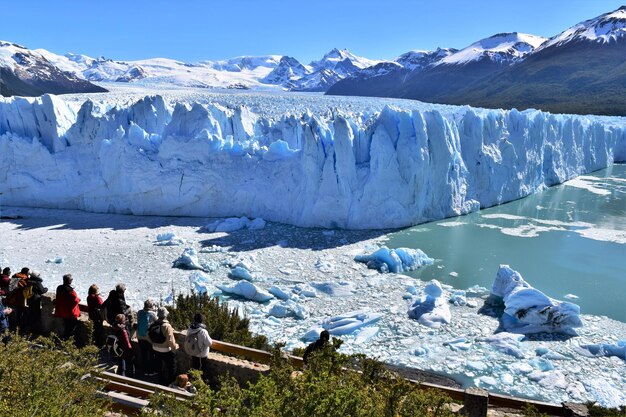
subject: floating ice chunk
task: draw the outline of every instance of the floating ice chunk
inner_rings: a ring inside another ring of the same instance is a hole
[[[538,382],[542,386],[546,388],[552,388],[565,389],[567,386],[567,382],[564,375],[562,371],[558,370],[554,370],[542,371],[536,370],[527,375],[529,379]]]
[[[430,353],[430,349],[428,347],[424,346],[417,346],[412,352],[413,355],[418,356],[424,356],[429,354]]]
[[[267,291],[271,294],[277,298],[281,300],[287,300],[291,298],[291,295],[287,293],[278,287],[277,286],[273,286]]]
[[[514,380],[514,378],[511,374],[507,373],[505,373],[500,376],[500,380],[503,384],[508,385],[513,384]]]
[[[422,325],[433,328],[439,328],[441,325],[450,323],[451,315],[448,304],[442,295],[442,291],[441,284],[436,280],[432,280],[425,288],[422,295],[418,298],[409,306],[408,313],[409,317],[417,320]]]
[[[343,281],[338,283],[332,282],[314,282],[310,285],[317,290],[333,297],[345,297],[353,295],[354,287],[353,283]]]
[[[254,279],[253,275],[251,274],[250,270],[243,265],[238,265],[231,269],[228,275],[229,277],[233,279],[240,280],[253,281]]]
[[[56,258],[48,259],[47,258],[46,263],[51,263],[60,264],[64,261],[62,257],[54,257]]]
[[[322,322],[322,327],[327,330],[333,335],[343,335],[350,334],[363,327],[377,322],[383,315],[379,313],[374,313],[364,310],[360,311],[356,311],[343,314],[327,319]]]
[[[554,360],[570,360],[571,358],[561,354],[557,352],[555,352],[546,347],[541,346],[535,349],[535,353],[539,356],[545,359]]]
[[[554,369],[554,365],[549,360],[542,358],[533,358],[533,359],[529,361],[530,365],[537,369],[541,371],[549,371]]]
[[[591,395],[598,404],[605,407],[614,408],[620,407],[622,405],[626,404],[626,392],[619,389],[614,386],[611,381],[605,378],[594,378],[583,382],[585,388]]]
[[[253,284],[247,281],[240,281],[233,286],[221,285],[216,286],[225,293],[237,295],[243,298],[253,301],[260,302],[264,302],[268,301],[273,298],[271,294],[265,292],[260,289]]]
[[[450,295],[449,302],[457,306],[464,306],[468,304],[466,296],[466,292],[462,290],[456,290]]]
[[[158,234],[156,238],[157,241],[156,246],[179,246],[185,243],[184,239],[180,238],[174,233],[169,232],[167,233]]]
[[[490,293],[489,289],[486,288],[478,285],[476,285],[469,287],[466,291],[466,296],[469,297],[480,297],[484,295],[488,295]]]
[[[297,295],[312,298],[317,296],[315,289],[310,286],[311,285],[305,284],[297,284],[292,288],[292,292]]]
[[[280,326],[282,323],[280,319],[276,317],[272,316],[271,316],[262,320],[262,323],[266,325],[274,327],[276,326]]]
[[[335,271],[335,267],[331,262],[324,260],[318,258],[318,259],[315,264],[315,267],[321,272],[327,273],[331,273]]]
[[[371,327],[367,327],[362,329],[358,334],[355,339],[353,343],[356,344],[362,344],[367,342],[372,338],[379,332],[380,328],[377,326],[373,326]]]
[[[580,298],[576,295],[572,294],[568,294],[564,295],[564,298],[569,299],[578,299]]]
[[[261,218],[257,218],[248,222],[247,227],[250,230],[257,230],[264,229],[266,225],[266,221]]]
[[[527,374],[533,371],[533,367],[530,364],[526,363],[514,363],[509,366],[509,369],[513,372],[517,374]]]
[[[459,274],[457,272],[453,271],[454,272],[450,272],[449,275],[453,277],[458,277]]]
[[[201,264],[198,258],[197,253],[195,249],[191,247],[187,247],[180,256],[180,257],[173,262],[173,267],[183,269],[192,269],[205,270],[205,266]]]
[[[372,269],[376,269],[382,272],[390,272],[397,273],[414,270],[426,265],[432,264],[434,260],[428,257],[424,252],[419,249],[402,248],[390,249],[384,246],[369,255],[357,255],[354,259],[355,261],[367,264],[368,268]]]
[[[626,340],[622,340],[614,344],[588,344],[580,345],[580,349],[584,350],[593,356],[614,356],[626,360]]]
[[[479,361],[468,361],[466,365],[469,369],[476,371],[482,371],[487,370],[488,366],[485,362]]]
[[[199,294],[208,293],[209,291],[209,286],[212,286],[209,279],[209,275],[203,272],[199,271],[194,271],[189,277],[190,282],[195,292]]]
[[[443,342],[443,345],[449,348],[453,351],[457,351],[459,350],[466,351],[470,349],[471,345],[471,343],[464,337],[461,337]]]
[[[524,335],[505,332],[501,332],[491,336],[479,338],[476,340],[480,342],[485,342],[492,346],[495,349],[503,353],[519,358],[525,357],[520,348],[520,342],[524,337]]]
[[[280,301],[272,305],[268,313],[271,316],[282,318],[292,316],[298,319],[304,319],[308,316],[308,312],[305,307],[291,300],[285,301]]]
[[[325,329],[322,327],[317,326],[310,328],[301,338],[302,340],[307,341],[312,341],[317,340],[320,336],[321,332]]]
[[[257,218],[252,220],[244,216],[245,217],[234,217],[216,220],[206,225],[202,228],[202,231],[210,233],[217,232],[231,232],[247,228],[251,230],[263,229],[266,225],[266,221],[261,218]]]
[[[508,265],[501,265],[498,271],[491,291],[493,295],[502,298],[505,308],[501,321],[502,327],[507,331],[525,334],[542,332],[576,334],[574,328],[581,327],[580,310],[579,306],[568,302],[555,300],[547,296],[540,291],[530,286],[517,271],[512,270]]]
[[[488,376],[482,376],[480,377],[475,379],[475,382],[477,386],[495,386],[499,383],[497,381],[494,377]]]

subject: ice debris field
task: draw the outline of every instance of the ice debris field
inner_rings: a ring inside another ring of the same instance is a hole
[[[483,272],[493,277],[493,287],[454,288],[434,280],[426,282],[401,274],[440,262],[418,249],[384,247],[384,230],[466,213],[515,199],[626,159],[626,124],[624,118],[554,115],[531,110],[523,112],[431,105],[412,101],[329,97],[312,95],[210,94],[187,90],[165,90],[149,96],[140,90],[123,89],[110,95],[0,99],[0,189],[5,220],[0,224],[2,265],[40,269],[49,287],[64,273],[71,272],[81,296],[94,281],[106,289],[123,280],[128,285],[128,301],[137,309],[147,297],[169,303],[173,292],[197,291],[217,295],[251,319],[252,329],[292,348],[304,346],[324,329],[344,340],[344,353],[364,353],[395,365],[430,370],[494,391],[558,402],[592,400],[610,406],[626,404],[626,324],[606,317],[585,315],[573,302],[557,300],[541,292],[541,277],[528,277],[503,265],[499,270]],[[322,226],[333,230],[307,229],[291,226]],[[139,217],[145,214],[177,217]],[[91,213],[56,209],[80,209]]]
[[[624,118],[556,115],[531,110],[522,112],[424,104],[413,101],[270,94],[198,94],[183,90],[148,96],[108,95],[0,99],[0,188],[4,204],[141,215],[249,217],[301,226],[358,229],[397,228],[462,214],[523,197],[575,177],[626,160],[626,124]],[[237,225],[216,225],[216,230]]]

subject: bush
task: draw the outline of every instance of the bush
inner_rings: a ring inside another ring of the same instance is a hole
[[[260,377],[257,383],[241,389],[233,379],[223,378],[220,392],[214,392],[203,382],[199,380],[195,383],[198,393],[192,401],[183,402],[158,394],[152,401],[152,409],[169,416],[194,416],[291,417],[323,416],[332,417],[356,416],[387,417],[421,416],[430,417],[449,417],[453,415],[449,407],[450,398],[435,391],[422,391],[415,385],[385,369],[380,363],[359,355],[351,356],[341,355],[330,349],[311,355],[309,368],[301,372],[296,371],[282,355],[279,348],[275,348],[270,373]],[[155,412],[146,410],[147,415]]]
[[[0,343],[0,415],[13,417],[30,416],[62,417],[69,416],[92,416],[103,415],[110,405],[107,401],[97,397],[96,392],[100,386],[92,380],[82,377],[93,371],[93,367],[97,362],[97,348],[89,347],[79,350],[70,343],[64,343],[60,350],[51,339],[39,338],[36,345],[16,335],[5,345]]]
[[[184,330],[191,324],[196,313],[201,313],[204,317],[204,322],[211,337],[222,341],[259,349],[269,349],[266,336],[252,334],[249,329],[249,319],[240,317],[237,310],[231,310],[226,303],[220,303],[218,298],[208,296],[206,293],[199,294],[193,293],[186,295],[178,294],[167,318],[175,329]]]

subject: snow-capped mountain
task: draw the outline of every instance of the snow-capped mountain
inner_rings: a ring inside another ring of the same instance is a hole
[[[437,64],[440,65],[463,65],[488,60],[495,63],[505,65],[510,64],[519,60],[548,40],[542,37],[514,32],[512,33],[500,33],[478,41],[461,50],[442,58]]]
[[[426,68],[455,53],[459,50],[452,48],[438,48],[434,51],[410,51],[393,60],[407,70],[413,70]]]
[[[287,56],[283,56],[276,67],[264,78],[261,81],[268,84],[274,84],[289,88],[293,87],[293,81],[297,80],[310,73],[310,69],[308,69],[295,58]]]
[[[622,6],[618,10],[603,14],[595,18],[584,21],[573,26],[551,38],[537,49],[537,52],[555,46],[563,46],[567,44],[572,44],[580,42],[589,42],[602,44],[611,43],[622,41],[626,36],[626,6]]]
[[[8,96],[13,95],[36,96],[47,92],[56,94],[86,92],[102,92],[107,90],[94,85],[71,72],[66,72],[51,62],[43,55],[35,51],[30,50],[20,45],[0,40],[0,95]]]
[[[549,39],[515,32],[499,34],[486,38],[436,60],[427,59],[425,66],[419,61],[430,54],[422,52],[407,53],[394,61],[397,65],[387,63],[363,70],[338,82],[328,90],[326,94],[349,95],[361,95],[408,98],[447,104],[467,104],[486,107],[519,108],[533,107],[554,112],[565,112],[625,115],[624,98],[626,94],[626,69],[623,65],[626,47],[626,5],[616,10],[580,23]],[[403,56],[405,61],[418,61],[414,67],[402,63]]]

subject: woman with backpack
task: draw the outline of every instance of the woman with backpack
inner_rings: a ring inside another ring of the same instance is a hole
[[[198,313],[194,317],[194,321],[187,330],[184,346],[185,352],[191,357],[193,369],[197,369],[203,372],[203,378],[206,379],[207,366],[208,358],[207,358],[212,342],[206,327],[203,323],[203,318],[202,314]]]
[[[155,368],[159,373],[159,384],[168,386],[176,374],[175,361],[175,352],[179,347],[175,339],[173,328],[167,319],[169,312],[165,307],[160,307],[157,311],[157,320],[148,328],[148,335],[151,342],[153,350],[155,354]]]
[[[151,300],[146,300],[144,303],[144,308],[137,313],[137,336],[141,357],[142,370],[145,375],[152,375],[157,372],[154,367],[154,355],[152,345],[148,337],[148,330],[151,324],[157,321],[157,317],[154,306],[154,302]]]
[[[133,361],[134,353],[128,332],[126,326],[126,316],[123,314],[118,314],[115,319],[115,324],[112,326],[114,334],[117,339],[117,347],[114,347],[114,351],[118,359],[118,365],[117,374],[123,376],[134,377],[134,365]]]
[[[96,284],[92,284],[88,290],[87,302],[89,318],[93,323],[94,330],[93,331],[93,339],[95,346],[102,347],[104,340],[104,332],[103,323],[104,319],[103,308],[103,301],[100,295],[98,286]]]
[[[32,289],[30,298],[27,299],[28,309],[28,325],[31,332],[39,332],[41,329],[41,303],[42,297],[48,290],[48,288],[43,286],[43,280],[39,272],[33,271],[30,275],[26,282]]]
[[[13,275],[10,280],[8,290],[5,301],[7,306],[11,307],[13,311],[9,318],[9,322],[10,330],[13,331],[19,327],[23,330],[26,320],[27,307],[26,300],[32,294],[27,283],[30,273],[30,269],[26,267],[23,267],[20,272]]]

